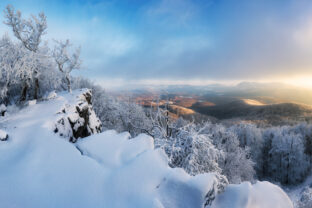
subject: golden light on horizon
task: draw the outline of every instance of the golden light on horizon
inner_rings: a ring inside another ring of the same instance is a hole
[[[285,83],[300,87],[308,88],[312,89],[312,77],[310,74],[309,76],[305,76],[295,77],[288,79],[284,80]]]

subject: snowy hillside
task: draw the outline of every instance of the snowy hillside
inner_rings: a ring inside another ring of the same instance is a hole
[[[214,196],[217,189],[218,181],[213,173],[190,176],[182,169],[169,167],[166,154],[161,149],[154,149],[153,138],[143,134],[131,139],[129,133],[123,133],[119,134],[114,131],[106,131],[102,133],[92,134],[99,131],[100,126],[90,107],[82,107],[91,117],[83,119],[75,114],[76,105],[85,106],[82,95],[86,94],[87,90],[77,90],[70,94],[63,94],[51,96],[47,100],[40,102],[29,102],[28,106],[17,112],[8,109],[6,116],[0,118],[0,128],[3,135],[8,133],[8,139],[0,142],[0,207],[76,207],[160,207],[178,208],[185,207],[204,207],[209,197]],[[220,208],[234,207],[241,208],[261,207],[291,208],[292,206],[286,194],[278,187],[267,182],[259,182],[254,185],[247,183],[239,185],[231,185],[213,201],[211,207]],[[84,136],[91,135],[71,144],[68,137],[77,135],[80,129]],[[70,120],[69,124],[64,124],[67,122],[66,117]],[[63,127],[59,125],[63,123]]]

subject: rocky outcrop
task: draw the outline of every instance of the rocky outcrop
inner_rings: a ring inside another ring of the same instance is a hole
[[[101,132],[102,128],[102,125],[100,121],[97,117],[92,107],[92,95],[91,90],[87,89],[82,90],[80,95],[76,97],[73,103],[67,104],[58,113],[60,116],[55,125],[54,132],[59,134],[61,136],[69,139],[70,142],[76,142],[78,138],[83,138],[93,134]]]
[[[213,201],[216,197],[216,196],[224,191],[226,187],[229,183],[226,177],[223,175],[216,173],[215,172],[215,176],[212,187],[207,193],[205,196],[205,202],[204,207],[207,208],[211,205]]]

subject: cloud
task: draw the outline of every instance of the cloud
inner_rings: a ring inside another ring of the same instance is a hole
[[[47,38],[65,39],[69,38],[77,45],[82,45],[82,56],[86,70],[81,72],[92,78],[100,78],[128,80],[148,80],[152,79],[161,80],[196,80],[213,79],[218,80],[269,79],[299,75],[312,74],[312,23],[312,2],[307,0],[278,0],[274,1],[266,0],[257,1],[241,0],[218,1],[214,0],[203,1],[199,0],[169,0],[133,1],[129,0],[119,1],[114,0],[100,1],[67,1],[55,1],[52,7],[48,6],[48,1],[38,0],[38,7],[29,8],[27,1],[23,4],[16,2],[21,10],[30,11],[34,13],[43,9],[48,15],[49,26]]]
[[[184,24],[190,20],[198,13],[198,9],[196,5],[191,1],[187,0],[162,0],[160,1],[155,3],[151,5],[150,6],[145,12],[147,17],[150,18],[159,20],[160,18],[165,17],[165,20],[168,21],[168,19],[175,22],[175,24]]]

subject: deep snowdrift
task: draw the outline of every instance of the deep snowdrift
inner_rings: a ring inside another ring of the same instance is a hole
[[[292,203],[286,194],[282,189],[275,185],[268,182],[258,182],[252,185],[248,182],[243,183],[238,185],[229,185],[226,189],[224,193],[218,195],[214,201],[213,200],[212,208],[220,208],[220,207],[224,208],[228,207],[235,208],[289,208],[293,207]]]
[[[79,90],[69,94],[62,94],[58,96],[53,96],[50,100],[31,105],[14,114],[0,118],[0,128],[5,130],[11,138],[6,141],[0,141],[0,207],[33,207],[95,207],[159,207],[204,207],[206,194],[218,185],[214,174],[204,174],[193,177],[188,175],[181,169],[172,169],[167,165],[168,161],[166,155],[159,149],[154,149],[152,138],[143,134],[131,139],[128,133],[119,134],[114,131],[108,131],[79,140],[76,144],[70,143],[53,132],[55,125],[60,116],[58,112],[78,98],[79,94],[86,92]],[[213,207],[228,207],[220,202],[220,198],[227,197],[234,202],[241,200],[241,196],[253,198],[253,194],[246,195],[246,189],[241,184],[233,191],[229,187],[224,194],[219,197]],[[286,203],[288,199],[284,192],[269,184],[264,190],[265,194],[261,191],[251,192],[262,200],[261,196],[267,196],[271,193],[281,197],[276,199],[284,203],[284,208],[292,206]],[[243,206],[246,207],[260,207],[257,200],[253,200],[253,206]]]

